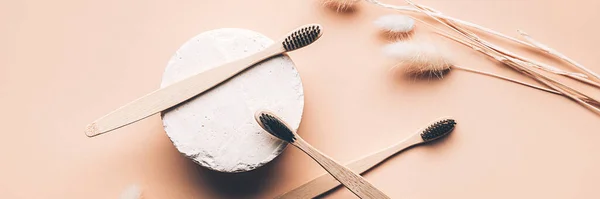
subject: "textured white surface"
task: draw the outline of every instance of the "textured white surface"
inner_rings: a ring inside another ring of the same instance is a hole
[[[162,113],[163,124],[166,132],[178,150],[199,164],[210,169],[225,172],[240,172],[252,170],[265,164],[273,159],[282,152],[286,144],[265,132],[258,126],[253,117],[256,110],[263,109],[272,111],[280,116],[294,128],[298,128],[301,118],[304,102],[303,87],[298,73],[293,63],[285,54],[256,65],[217,87],[194,98],[177,107]],[[163,76],[161,87],[165,86],[186,77],[251,54],[265,48],[274,41],[259,33],[242,29],[218,29],[199,34],[185,43],[170,60]]]

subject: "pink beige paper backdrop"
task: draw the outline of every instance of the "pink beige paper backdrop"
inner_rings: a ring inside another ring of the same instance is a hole
[[[304,23],[321,23],[324,28],[324,36],[312,46],[290,54],[302,76],[305,92],[305,112],[299,133],[317,148],[341,162],[347,162],[397,142],[440,116],[453,116],[459,124],[455,132],[447,139],[432,145],[415,148],[391,159],[365,176],[374,184],[394,198],[600,198],[597,188],[600,183],[600,147],[599,116],[564,98],[497,80],[456,70],[440,81],[417,81],[392,75],[388,70],[394,63],[383,58],[380,48],[385,42],[371,22],[381,15],[393,13],[362,1],[355,13],[338,14],[321,7],[315,0],[288,0],[218,1],[184,0],[179,1],[1,0],[0,5],[0,118],[2,137],[0,141],[0,198],[116,198],[129,184],[139,184],[147,199],[178,198],[269,198],[295,187],[325,172],[298,149],[289,148],[273,162],[253,172],[238,174],[217,173],[201,168],[179,154],[165,134],[158,115],[127,127],[90,140],[82,133],[85,125],[102,115],[158,87],[167,61],[180,45],[192,36],[207,30],[226,27],[248,28],[275,38]],[[524,0],[417,0],[447,14],[483,25],[512,36],[518,28],[600,73],[598,11],[600,1]],[[522,76],[494,63],[471,50],[447,41],[459,64],[525,80]],[[340,189],[326,198],[352,198],[350,191]],[[599,91],[586,86],[579,87],[599,98]],[[507,46],[516,51],[534,55],[519,47]],[[418,33],[428,34],[424,26],[418,26]],[[561,63],[550,59],[542,59],[550,63]]]

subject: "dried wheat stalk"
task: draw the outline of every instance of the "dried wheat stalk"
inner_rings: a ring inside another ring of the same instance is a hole
[[[532,64],[532,66],[548,72],[574,79],[593,86],[600,88],[600,76],[560,53],[537,42],[530,37],[527,39],[530,43],[522,41],[517,39],[500,33],[485,27],[466,21],[455,18],[445,15],[440,12],[425,6],[416,4],[411,1],[406,0],[407,3],[412,4],[409,6],[397,6],[383,3],[377,0],[364,0],[366,1],[385,8],[402,11],[415,12],[428,15],[431,17],[446,20],[450,22],[462,25],[479,30],[486,33],[523,45],[539,50],[566,61],[581,70],[596,78],[594,80],[590,80],[588,76],[584,74],[565,71],[561,69],[529,59],[511,53],[510,56],[516,56],[520,59]],[[415,5],[421,6],[418,8],[413,5]],[[509,51],[504,50],[502,51],[510,53]],[[503,49],[502,48],[495,46],[499,49]]]
[[[396,6],[382,3],[376,0],[365,0],[383,7],[403,11],[419,12],[428,16],[457,33],[466,39],[456,37],[441,29],[420,20],[417,20],[433,28],[440,34],[453,40],[470,47],[477,51],[482,53],[537,81],[560,93],[560,94],[573,100],[594,112],[600,115],[600,102],[574,89],[538,72],[530,69],[529,67],[538,68],[556,74],[561,75],[595,86],[600,87],[598,83],[588,79],[588,76],[582,74],[569,72],[519,56],[511,52],[480,38],[474,33],[460,26],[463,25],[481,30],[490,34],[502,37],[518,43],[538,49],[558,57],[565,56],[545,46],[523,34],[532,44],[521,41],[501,34],[486,28],[471,23],[446,16],[431,8],[421,5],[415,3],[410,0],[404,0],[411,6]],[[583,71],[593,76],[596,74],[586,69]]]
[[[582,71],[587,73],[595,78],[596,82],[600,82],[600,75],[586,68],[577,62],[557,51],[535,40],[529,35],[523,31],[519,30],[516,31],[526,40],[538,49],[544,52],[554,56],[576,67]]]

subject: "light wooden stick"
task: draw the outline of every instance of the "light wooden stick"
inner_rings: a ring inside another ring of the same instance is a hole
[[[354,161],[346,165],[347,168],[357,173],[361,174],[365,172],[395,154],[411,146],[424,142],[419,133],[422,131],[419,132],[400,142],[394,145],[382,150]],[[316,197],[340,185],[340,182],[338,181],[330,175],[326,173],[312,180],[293,190],[276,197],[282,199],[311,198]]]
[[[365,179],[361,176],[353,172],[349,169],[341,165],[316,149],[306,142],[301,137],[297,136],[295,141],[291,144],[303,151],[313,159],[325,169],[334,178],[348,188],[353,193],[360,198],[367,199],[385,199],[390,198],[371,184]]]
[[[283,47],[274,45],[269,48],[253,55],[198,74],[185,79],[163,88],[150,93],[134,101],[129,103],[110,113],[96,120],[86,128],[86,135],[91,137],[102,134],[121,127],[145,118],[167,109],[199,94],[209,89],[259,61],[280,53],[282,52]]]
[[[146,95],[98,119],[86,127],[85,134],[90,137],[99,135],[121,127],[145,118],[176,105],[208,90],[232,77],[251,66],[259,62],[282,53],[298,49],[310,44],[316,40],[321,36],[321,26],[314,24],[311,24],[302,26],[291,32],[284,38],[276,42],[264,50],[244,58],[234,61],[187,78]]]

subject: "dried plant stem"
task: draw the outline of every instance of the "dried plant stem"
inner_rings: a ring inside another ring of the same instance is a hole
[[[595,83],[588,80],[586,76],[582,74],[569,72],[561,70],[557,68],[544,64],[538,62],[515,54],[503,48],[486,41],[480,38],[475,34],[469,31],[458,26],[450,21],[445,20],[437,18],[424,10],[423,12],[433,18],[437,21],[443,24],[459,33],[465,37],[470,39],[474,41],[474,42],[478,42],[492,49],[498,53],[514,58],[518,59],[526,63],[531,66],[553,73],[564,76],[569,77],[574,79],[600,88],[600,84]],[[407,2],[411,2],[410,0],[406,0]],[[416,4],[413,5],[417,6]]]
[[[580,74],[567,72],[568,73],[564,73],[556,71],[557,72],[551,72],[560,75],[567,76],[579,81],[595,87],[600,88],[600,83],[597,83],[590,80],[584,77],[580,76]],[[533,61],[509,52],[504,50],[501,48],[499,48],[502,54],[520,60],[533,67],[538,68],[544,70],[544,67],[539,67],[544,65],[544,64]],[[436,33],[441,35],[447,38],[455,41],[462,44],[470,47],[473,48],[473,45],[466,43],[458,38],[454,37],[443,31],[438,30]],[[478,51],[480,50],[474,49]]]
[[[421,20],[413,17],[413,19],[422,23],[433,29],[438,34],[462,44],[472,48],[477,51],[481,51],[481,50],[466,42],[453,36],[449,33],[439,28]],[[547,71],[553,73],[571,77],[580,81],[591,85],[600,88],[600,84],[593,82],[586,78],[581,76],[583,74],[567,72],[556,70],[558,71]],[[531,66],[544,70],[547,68],[553,68],[553,67],[540,63],[525,58],[509,52],[508,51],[505,55],[522,60],[522,61],[532,63]],[[538,87],[531,85],[525,85],[531,87]],[[502,49],[501,51],[507,51]],[[545,66],[545,68],[539,66]]]
[[[506,39],[532,48],[540,50],[559,58],[573,65],[583,71],[600,80],[600,76],[569,58],[561,54],[554,50],[549,51],[545,50],[533,42],[528,43],[506,35],[500,33],[488,28],[466,21],[444,15],[440,12],[436,11],[431,8],[420,5],[420,9],[409,6],[399,6],[382,3],[377,0],[366,0],[366,1],[385,8],[403,11],[407,11],[420,13],[428,15],[431,17],[438,18],[446,20],[480,30],[481,31],[486,32],[492,35]],[[520,59],[523,59],[530,63],[535,67],[545,71],[568,77],[596,87],[600,88],[600,81],[595,82],[588,79],[588,76],[580,73],[575,73],[566,71],[541,63],[519,56]],[[514,56],[516,55],[512,54],[510,55]]]
[[[563,94],[558,92],[557,91],[530,84],[520,81],[509,78],[491,73],[481,71],[464,67],[455,65],[453,65],[452,68],[461,70],[474,73],[483,75],[496,78],[507,81],[519,84],[525,86],[543,91],[554,94],[561,95]]]
[[[587,78],[587,76],[580,73],[576,73],[559,70],[557,70],[553,67],[546,64],[535,61],[515,54],[496,46],[495,46],[500,52],[508,56],[518,59],[527,63],[527,64],[539,69],[559,75],[563,76],[568,77],[581,82],[595,87],[600,88],[600,83],[595,82]]]
[[[489,76],[501,79],[519,84],[540,90],[555,94],[561,95],[566,97],[570,97],[569,96],[557,91],[553,89],[549,89],[522,82],[498,75],[475,70],[459,66],[453,66],[454,68],[463,70],[475,73]],[[496,60],[508,65],[512,68],[518,71],[523,71],[521,66],[516,68],[510,64],[505,63],[505,59],[497,56],[492,55],[492,54],[474,46],[474,45],[462,40],[448,34],[444,34],[443,32],[436,32],[439,34],[457,42],[470,47],[477,51],[478,51]],[[577,94],[581,96],[575,96],[577,97],[581,97],[584,102],[596,107],[600,108],[600,103],[592,98],[586,96],[580,93],[569,87],[567,87],[577,93]],[[527,75],[539,81],[529,73]],[[556,83],[561,85],[566,88],[567,86],[557,82]],[[555,81],[547,77],[545,77],[551,80],[549,81]],[[547,83],[541,82],[545,84]]]
[[[494,74],[476,70],[460,66],[454,65],[452,67],[456,69],[460,69],[466,71],[484,75],[504,80],[519,84],[547,92],[560,95],[564,95],[563,94],[551,89],[549,89],[534,85],[523,82],[506,77]],[[435,30],[435,34],[436,33],[443,36],[447,38],[455,41],[464,45],[472,48],[477,51],[481,51],[482,50],[469,43],[458,38],[453,36],[445,31],[440,29],[439,28],[434,26],[419,19],[414,19],[426,25]],[[484,53],[486,52],[481,52]]]
[[[502,58],[498,56],[492,54],[476,46],[476,44],[470,43],[462,40],[452,35],[441,29],[423,21],[415,18],[418,21],[428,26],[436,31],[436,33],[469,47],[490,57],[494,59],[510,66],[511,68],[520,72],[524,71],[520,67],[516,68],[510,65],[511,64],[504,63],[506,58]],[[489,76],[497,78],[519,84],[547,92],[564,96],[569,98],[569,95],[557,91],[553,89],[549,89],[537,86],[519,81],[498,75],[490,73],[480,71],[459,66],[454,65],[452,67],[466,71]],[[588,105],[583,105],[586,107],[592,109],[592,111],[599,113],[597,108],[600,108],[600,102],[588,97],[583,97],[581,93],[574,91],[580,94],[580,96],[573,96],[581,99],[575,100],[579,103],[588,103]],[[529,74],[529,73],[525,75],[527,75],[539,82],[536,77]],[[570,86],[569,89],[574,90]],[[562,85],[566,88],[568,86]],[[541,82],[545,84],[547,83]],[[559,84],[561,83],[555,82]]]
[[[432,15],[431,9],[429,9],[414,3],[410,0],[404,0],[408,3],[420,11],[464,37],[469,41],[459,42],[461,43],[470,46],[477,51],[481,52],[510,67],[559,92],[565,96],[575,101],[594,112],[600,115],[600,107],[595,106],[596,104],[600,104],[600,102],[570,87],[556,81],[544,75],[529,69],[528,66],[533,66],[536,65],[526,60],[522,60],[512,56],[513,54],[494,45],[480,38],[475,34],[455,24],[451,21],[436,17]],[[446,33],[444,36],[452,37],[456,41],[463,41]]]
[[[600,102],[586,95],[581,93],[570,87],[556,81],[546,76],[526,68],[522,67],[513,60],[508,59],[508,60],[505,59],[504,63],[510,66],[521,69],[525,73],[532,77],[538,81],[560,92],[565,96],[575,101],[585,107],[589,109],[597,114],[600,114],[600,107],[597,106]]]
[[[564,55],[553,49],[535,40],[528,34],[521,30],[517,30],[518,33],[526,40],[538,49],[546,53],[553,55],[566,62],[570,64],[587,73],[595,78],[597,82],[600,82],[600,75],[599,75],[588,69],[583,66],[577,62]]]
[[[530,44],[501,34],[480,26],[460,20],[448,17],[430,8],[413,3],[411,0],[404,0],[413,7],[401,6],[396,6],[382,3],[376,0],[365,0],[383,7],[403,11],[409,11],[418,12],[426,15],[449,28],[467,39],[465,40],[459,39],[440,29],[421,20],[417,20],[424,23],[438,31],[438,33],[470,47],[475,50],[480,52],[529,77],[549,87],[555,91],[560,93],[564,96],[573,100],[597,114],[600,114],[600,102],[570,87],[556,81],[544,75],[529,69],[528,67],[532,67],[539,68],[546,71],[575,79],[581,81],[581,79],[587,79],[587,76],[582,74],[569,72],[530,60],[514,54],[480,38],[475,34],[455,24],[457,23],[479,29],[494,35],[500,36],[525,45],[538,49],[534,44]]]
[[[499,53],[503,54],[510,57],[515,58],[526,63],[526,64],[539,69],[559,75],[565,76],[584,83],[600,88],[600,83],[595,82],[588,79],[586,75],[582,74],[565,71],[559,69],[546,64],[535,61],[518,55],[507,50],[503,48],[488,42],[477,37],[476,39],[485,45],[490,47]],[[468,30],[464,30],[467,34],[474,35],[476,34],[466,31]],[[457,27],[455,24],[451,26]]]
[[[514,69],[553,89],[559,92],[564,96],[573,100],[597,114],[600,114],[600,102],[584,94],[579,92],[572,88],[554,80],[553,79],[542,74],[536,72],[527,68],[522,62],[513,58],[510,58],[499,56],[494,55],[486,51],[481,50],[484,54],[489,56],[502,63]]]
[[[594,112],[600,115],[600,102],[570,87],[556,81],[551,78],[527,68],[524,62],[514,59],[514,58],[498,56],[484,50],[477,50],[480,52],[491,57],[496,60],[524,74],[545,85],[559,92],[564,96],[573,100]]]

